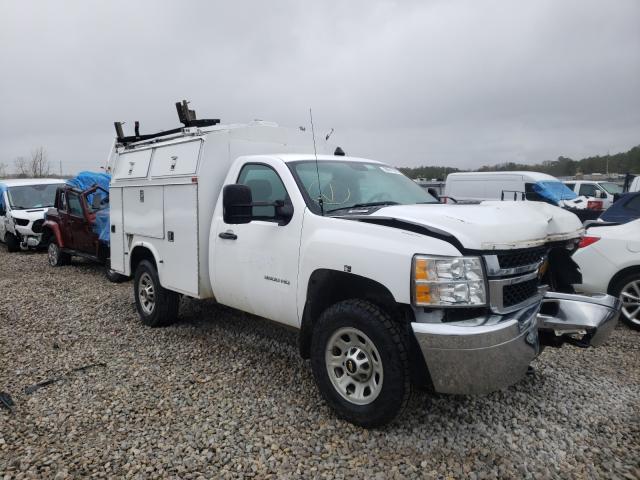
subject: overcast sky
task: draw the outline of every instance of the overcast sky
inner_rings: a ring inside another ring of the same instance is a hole
[[[173,102],[187,98],[200,117],[221,118],[223,122],[242,122],[254,119],[272,120],[286,126],[308,125],[308,108],[312,106],[317,129],[324,133],[335,127],[333,140],[350,154],[383,160],[398,166],[441,165],[468,168],[508,161],[538,162],[564,155],[572,158],[623,151],[640,143],[640,0],[456,1],[232,1],[61,1],[0,0],[0,161],[13,166],[14,158],[43,145],[56,168],[61,160],[66,174],[103,165],[114,135],[113,121],[127,121],[126,130],[140,119],[142,133],[179,126]]]

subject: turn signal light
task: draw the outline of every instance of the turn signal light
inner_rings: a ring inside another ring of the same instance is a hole
[[[600,237],[590,236],[584,236],[581,240],[578,246],[578,248],[584,248],[600,240]]]
[[[415,280],[428,280],[428,263],[426,259],[422,258],[417,258],[415,262]]]
[[[431,304],[431,298],[430,285],[418,284],[415,288],[415,296],[416,302],[424,304]]]

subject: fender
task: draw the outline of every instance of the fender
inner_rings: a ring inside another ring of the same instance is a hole
[[[62,233],[61,235],[59,224],[56,223],[49,220],[45,220],[43,224],[43,233],[46,228],[52,231],[56,239],[56,242],[61,249],[65,247],[63,240]]]
[[[138,254],[142,249],[149,251],[153,257],[154,262],[156,266],[161,284],[163,284],[163,277],[162,260],[157,250],[153,244],[139,240],[135,240],[131,246],[128,253],[124,253],[129,257],[128,261],[125,261],[125,265],[126,269],[125,274],[131,276],[135,275],[135,269],[133,263],[138,256],[136,250],[138,250]],[[145,258],[144,254],[142,258]]]

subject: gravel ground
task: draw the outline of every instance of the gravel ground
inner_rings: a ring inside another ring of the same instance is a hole
[[[452,397],[421,393],[414,396],[405,415],[384,429],[366,431],[335,418],[319,397],[308,363],[298,357],[295,332],[208,302],[183,301],[180,322],[172,327],[152,330],[142,326],[135,311],[131,282],[118,285],[108,283],[99,267],[81,261],[55,270],[47,265],[45,254],[10,254],[0,247],[0,391],[11,393],[16,405],[13,413],[0,409],[0,478],[132,477],[217,478],[412,478],[640,478],[640,335],[619,324],[608,344],[600,349],[547,349],[535,364],[536,374],[506,390],[482,397]],[[61,380],[26,395],[24,387],[61,375]],[[75,373],[74,368],[96,363],[104,363]]]

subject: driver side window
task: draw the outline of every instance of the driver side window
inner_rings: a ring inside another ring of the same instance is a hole
[[[595,197],[595,193],[598,189],[595,185],[591,184],[582,184],[581,186],[580,184],[579,195],[582,196],[591,197]]]
[[[242,169],[239,175],[237,183],[246,185],[250,188],[253,202],[265,202],[272,203],[278,200],[288,203],[289,197],[282,181],[276,172],[271,167],[260,164],[247,164]],[[274,220],[275,216],[275,206],[254,206],[252,215],[257,219],[270,220]]]
[[[67,195],[68,209],[70,214],[76,216],[82,217],[83,213],[82,206],[78,195],[70,192],[68,192]]]

